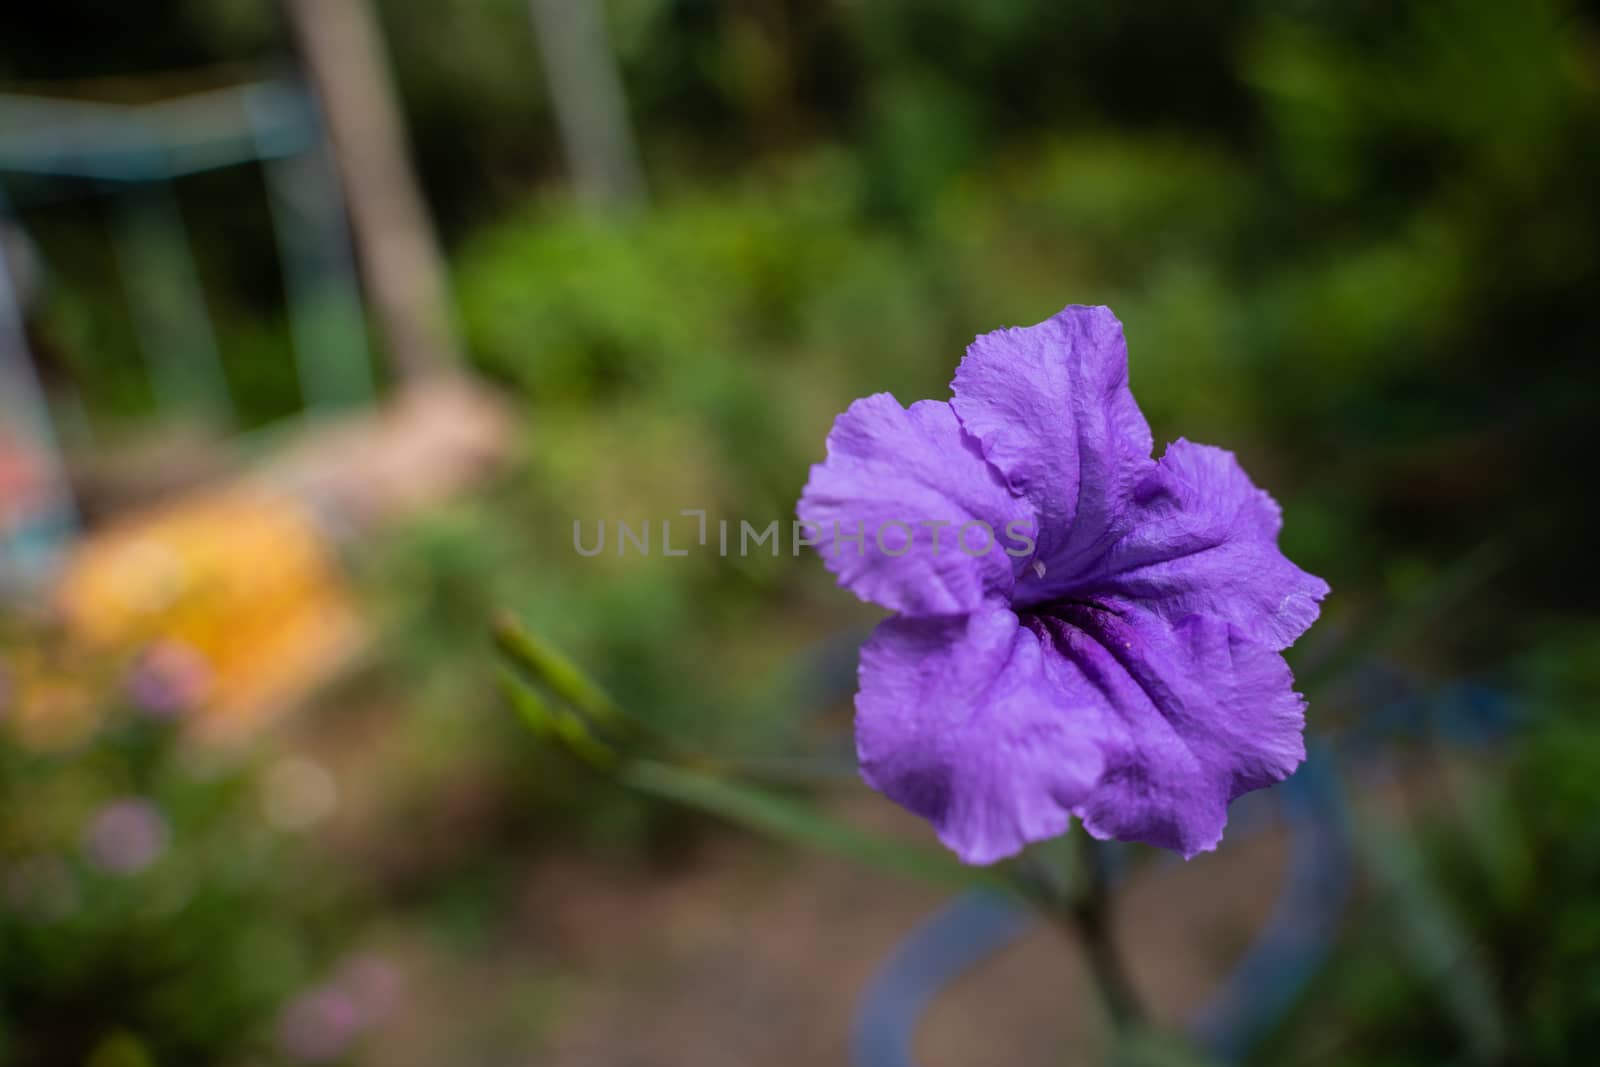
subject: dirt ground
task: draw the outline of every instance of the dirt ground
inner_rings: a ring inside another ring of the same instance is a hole
[[[879,966],[907,933],[948,899],[949,894],[819,855],[795,853],[732,832],[715,835],[670,869],[639,870],[565,858],[545,860],[528,872],[512,933],[486,958],[445,960],[421,947],[407,954],[408,1011],[365,1044],[362,1061],[375,1067],[436,1067],[444,1063],[560,1067],[798,1067],[848,1063],[848,1041],[858,1000]],[[1265,919],[1277,894],[1286,842],[1270,831],[1242,838],[1216,853],[1138,873],[1118,895],[1114,924],[1137,986],[1158,1022],[1176,1027],[1197,1007]],[[1078,947],[1060,930],[1041,924],[948,989],[923,1020],[917,1049],[922,1067],[962,1067],[975,1064],[1093,1064],[1099,1062],[1099,1009],[1088,987]],[[843,801],[848,814],[915,835],[925,830],[863,790]]]

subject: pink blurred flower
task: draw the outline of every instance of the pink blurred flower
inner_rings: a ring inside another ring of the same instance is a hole
[[[141,798],[124,798],[107,804],[96,813],[90,822],[84,837],[84,853],[91,864],[108,873],[119,874],[136,874],[148,868],[164,852],[170,836],[168,823],[155,805]]]
[[[149,644],[137,657],[129,670],[125,682],[128,697],[145,713],[156,718],[171,718],[193,709],[206,699],[212,687],[212,671],[205,657],[186,642],[165,639]]]
[[[356,1009],[362,1029],[377,1026],[398,1008],[403,994],[403,979],[398,967],[380,956],[364,954],[349,958],[338,970],[332,982],[333,986],[346,994]]]
[[[277,1028],[277,1042],[280,1049],[290,1059],[304,1063],[323,1063],[337,1059],[346,1053],[362,1028],[361,1016],[356,1004],[344,990],[328,985],[311,989],[290,1001],[280,1016]]]

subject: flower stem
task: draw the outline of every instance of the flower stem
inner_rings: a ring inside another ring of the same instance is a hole
[[[1091,980],[1116,1032],[1123,1034],[1145,1030],[1145,1012],[1122,963],[1111,933],[1111,887],[1104,849],[1084,832],[1069,834],[1031,853],[1012,870],[1019,892],[1083,948],[1088,963]]]
[[[1081,863],[1076,890],[1069,901],[1064,917],[1082,942],[1093,978],[1100,992],[1114,1026],[1119,1030],[1143,1028],[1145,1016],[1140,1000],[1129,978],[1113,939],[1110,910],[1111,894],[1104,850],[1086,834],[1079,834]]]

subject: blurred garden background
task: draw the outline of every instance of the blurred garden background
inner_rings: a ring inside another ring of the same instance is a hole
[[[590,671],[622,706],[702,750],[800,768],[798,791],[850,820],[918,840],[926,831],[852,781],[848,759],[855,648],[874,619],[809,556],[578,556],[572,521],[658,521],[698,507],[715,520],[786,521],[835,414],[863,393],[938,397],[975,333],[1042,320],[1066,303],[1109,304],[1126,324],[1134,389],[1157,434],[1231,447],[1285,508],[1285,552],[1334,586],[1320,625],[1290,655],[1309,698],[1310,737],[1330,749],[1341,849],[1317,876],[1343,885],[1279,945],[1300,967],[1270,1014],[1201,1052],[1250,1064],[1590,1064],[1600,1037],[1600,739],[1599,506],[1587,470],[1600,396],[1600,7],[1562,2],[919,0],[61,0],[10,6],[0,24],[0,703],[0,1063],[17,1067],[289,1064],[886,1065],[852,1035],[876,968],[951,891],[769,840],[623,786],[531,737],[500,693],[489,622],[507,611]],[[1132,850],[1114,918],[1136,982],[1163,1026],[1190,1030],[1285,898],[1298,832],[1265,802],[1212,854],[1175,866]],[[925,1065],[1102,1062],[1099,1026],[1072,944],[1040,927],[941,992],[912,1039]]]

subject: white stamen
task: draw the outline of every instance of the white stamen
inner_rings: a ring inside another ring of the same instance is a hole
[[[1031,564],[1031,568],[1038,578],[1042,579],[1046,573],[1046,567],[1044,561],[1035,559]]]

